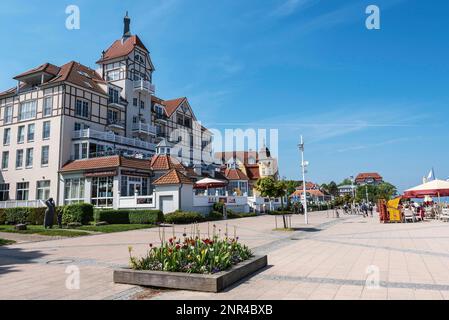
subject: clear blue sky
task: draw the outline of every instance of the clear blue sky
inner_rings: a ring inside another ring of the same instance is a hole
[[[209,127],[278,128],[280,137],[279,152],[281,175],[299,180],[299,155],[296,146],[301,133],[307,141],[307,158],[310,162],[309,178],[317,182],[339,181],[361,171],[377,171],[401,189],[413,186],[434,167],[438,178],[449,178],[448,166],[449,40],[448,24],[449,1],[401,0],[376,1],[306,0],[221,0],[65,1],[50,1],[1,1],[0,9],[2,48],[0,52],[0,88],[5,89],[14,85],[11,78],[18,73],[47,61],[59,65],[74,59],[93,67],[101,52],[121,35],[123,14],[128,9],[132,20],[132,32],[138,34],[150,50],[157,70],[154,76],[158,95],[164,98],[188,96],[197,116]],[[365,28],[365,7],[374,3],[381,8],[381,30],[371,32]],[[65,28],[65,7],[74,3],[81,8],[81,30],[70,31]]]

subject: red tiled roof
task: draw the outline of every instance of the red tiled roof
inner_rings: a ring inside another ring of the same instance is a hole
[[[361,173],[357,175],[356,180],[357,181],[362,181],[366,179],[373,179],[378,181],[383,180],[382,176],[381,176],[377,173]]]
[[[249,180],[249,179],[240,169],[236,168],[227,168],[224,172],[225,177],[229,180]]]
[[[165,110],[167,114],[168,117],[170,117],[177,109],[186,99],[186,97],[181,97],[183,98],[179,98],[171,100],[167,100],[163,101],[163,105],[165,106]]]
[[[255,164],[257,165],[245,165],[246,173],[249,179],[252,180],[257,180],[260,178],[260,174],[259,165]]]
[[[116,155],[117,156],[100,157],[87,159],[77,160],[67,163],[61,170],[61,172],[78,171],[86,170],[105,169],[121,167],[131,168],[145,170],[151,170],[149,160],[136,159],[123,157]]]
[[[148,52],[148,50],[140,39],[137,35],[134,35],[124,40],[123,39],[117,40],[107,49],[101,59],[96,63],[103,63],[109,60],[120,58],[126,56],[132,52],[135,48],[137,46]]]
[[[119,167],[120,165],[120,156],[110,156],[109,157],[89,158],[91,159],[76,160],[68,163],[62,167],[61,172],[78,171],[96,169],[105,169]]]
[[[184,170],[184,166],[176,159],[175,159],[168,155],[154,155],[150,161],[150,167],[152,170],[159,171],[169,170],[173,169]]]
[[[99,83],[106,83],[104,79],[95,71],[86,66],[74,61],[72,61],[60,67],[60,71],[56,77],[49,81],[49,83],[53,83],[66,81],[90,90],[92,90],[103,94],[107,94],[105,90],[100,87]],[[87,76],[83,75],[86,74]]]
[[[26,76],[41,72],[44,72],[49,74],[55,76],[59,73],[60,69],[60,68],[54,65],[49,63],[46,63],[18,75],[13,78],[14,79],[16,80]]]
[[[183,184],[194,184],[192,180],[191,180],[186,176],[182,173],[175,169],[174,169],[157,179],[154,183],[154,185],[164,185]]]

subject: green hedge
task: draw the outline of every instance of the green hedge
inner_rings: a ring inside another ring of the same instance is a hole
[[[90,222],[94,220],[93,209],[93,205],[85,203],[80,203],[78,204],[73,204],[65,206],[62,219],[63,224],[76,223],[80,223],[86,226]]]
[[[166,222],[170,224],[188,224],[198,222],[202,222],[206,220],[204,216],[197,212],[189,212],[175,211],[177,212],[170,213],[166,215],[165,216],[165,222]]]
[[[250,217],[254,217],[258,215],[255,213],[237,213],[230,210],[228,210],[227,213],[227,218],[230,219],[236,219]]]
[[[161,210],[99,210],[95,212],[95,222],[106,222],[109,224],[155,224],[160,223],[164,221],[164,216]]]
[[[0,209],[0,225],[4,225],[6,222],[6,213],[5,209]]]
[[[0,224],[14,224],[25,223],[33,225],[42,225],[44,222],[46,207],[33,208],[27,207],[15,207],[17,208],[0,209]],[[62,207],[56,207],[56,213],[54,216],[54,224],[58,223],[57,222],[57,213],[64,208]]]
[[[221,212],[215,211],[214,210],[210,212],[206,218],[207,221],[213,221],[222,220],[223,218],[223,214]]]

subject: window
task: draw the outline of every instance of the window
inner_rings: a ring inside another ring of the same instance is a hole
[[[107,81],[115,81],[120,79],[120,70],[112,70],[114,71],[109,71],[107,74]]]
[[[22,183],[17,183],[16,194],[16,200],[22,201],[27,200],[28,200],[29,194],[29,182],[20,182]]]
[[[25,126],[19,126],[18,129],[17,143],[24,143],[25,137]]]
[[[65,181],[64,198],[65,204],[79,203],[84,202],[85,184],[85,179],[83,178],[77,178],[73,179],[66,179]]]
[[[92,204],[97,207],[113,207],[113,176],[107,177],[92,177],[92,185],[91,194]]]
[[[184,123],[184,120],[183,115],[178,113],[177,116],[177,123],[178,125],[182,125],[183,127]]]
[[[36,117],[36,108],[37,104],[36,101],[28,101],[21,104],[20,103],[19,112],[19,121],[31,119]]]
[[[9,184],[0,184],[0,201],[6,201],[10,200],[9,195]]]
[[[143,109],[145,108],[145,102],[144,101],[140,101],[140,108]]]
[[[16,168],[19,169],[23,167],[23,150],[21,149],[16,151]]]
[[[113,123],[117,123],[118,119],[118,112],[116,111],[108,110],[107,114],[108,122],[108,123],[113,124]]]
[[[76,122],[74,125],[74,130],[76,131],[85,130],[89,129],[89,126],[86,124]]]
[[[89,106],[88,102],[80,100],[76,100],[76,105],[75,112],[76,116],[87,118],[89,117]]]
[[[143,196],[150,195],[149,183],[149,179],[144,177],[137,177],[127,176],[123,175],[121,178],[121,183],[120,188],[121,192],[121,196],[134,196],[134,195],[137,190],[138,195]]]
[[[44,166],[48,166],[49,160],[49,146],[43,146],[41,150],[41,165]]]
[[[13,119],[13,107],[11,106],[7,106],[5,107],[4,122],[7,123],[11,123]]]
[[[36,199],[39,200],[46,200],[50,198],[50,181],[48,180],[43,180],[41,181],[37,181],[36,192]]]
[[[74,143],[74,160],[79,160],[80,158],[80,144],[76,143],[75,145]]]
[[[26,168],[31,168],[33,165],[33,148],[28,148],[26,151],[26,157],[25,164]]]
[[[136,106],[137,108],[138,104],[138,99],[137,98],[133,98],[133,106]]]
[[[29,142],[33,142],[35,137],[35,124],[29,124],[28,126],[27,141]]]
[[[191,119],[186,117],[184,120],[184,126],[185,126],[189,128],[191,128]]]
[[[45,139],[49,139],[50,137],[50,131],[51,125],[50,121],[47,121],[43,123],[43,137],[44,141]]]
[[[88,143],[82,143],[81,152],[81,158],[84,159],[88,158]]]
[[[47,97],[44,99],[43,116],[50,116],[52,115],[53,101],[53,97]]]
[[[138,123],[138,119],[137,116],[133,116],[133,123],[136,124]]]
[[[4,151],[2,154],[2,162],[1,166],[2,170],[4,170],[8,168],[9,164],[9,151]]]
[[[111,88],[109,88],[109,103],[116,103],[118,104],[120,100],[119,99],[120,95],[118,90]]]
[[[9,128],[5,128],[4,130],[3,141],[3,145],[5,145],[5,146],[10,144],[11,136],[11,129]]]

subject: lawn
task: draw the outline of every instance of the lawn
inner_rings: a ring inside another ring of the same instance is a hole
[[[144,229],[153,228],[154,226],[155,225],[141,224],[110,224],[112,225],[96,226],[93,225],[78,227],[77,230],[81,230],[94,232],[107,233],[111,233],[127,231],[133,230]]]
[[[0,232],[16,233],[25,234],[35,234],[47,236],[52,236],[73,237],[84,236],[89,234],[88,232],[80,231],[68,230],[56,228],[50,229],[46,229],[42,226],[35,226],[29,225],[28,230],[20,231],[15,230],[14,226],[6,225],[0,225]]]
[[[15,241],[3,239],[0,238],[0,246],[9,245],[14,244],[15,242]]]

